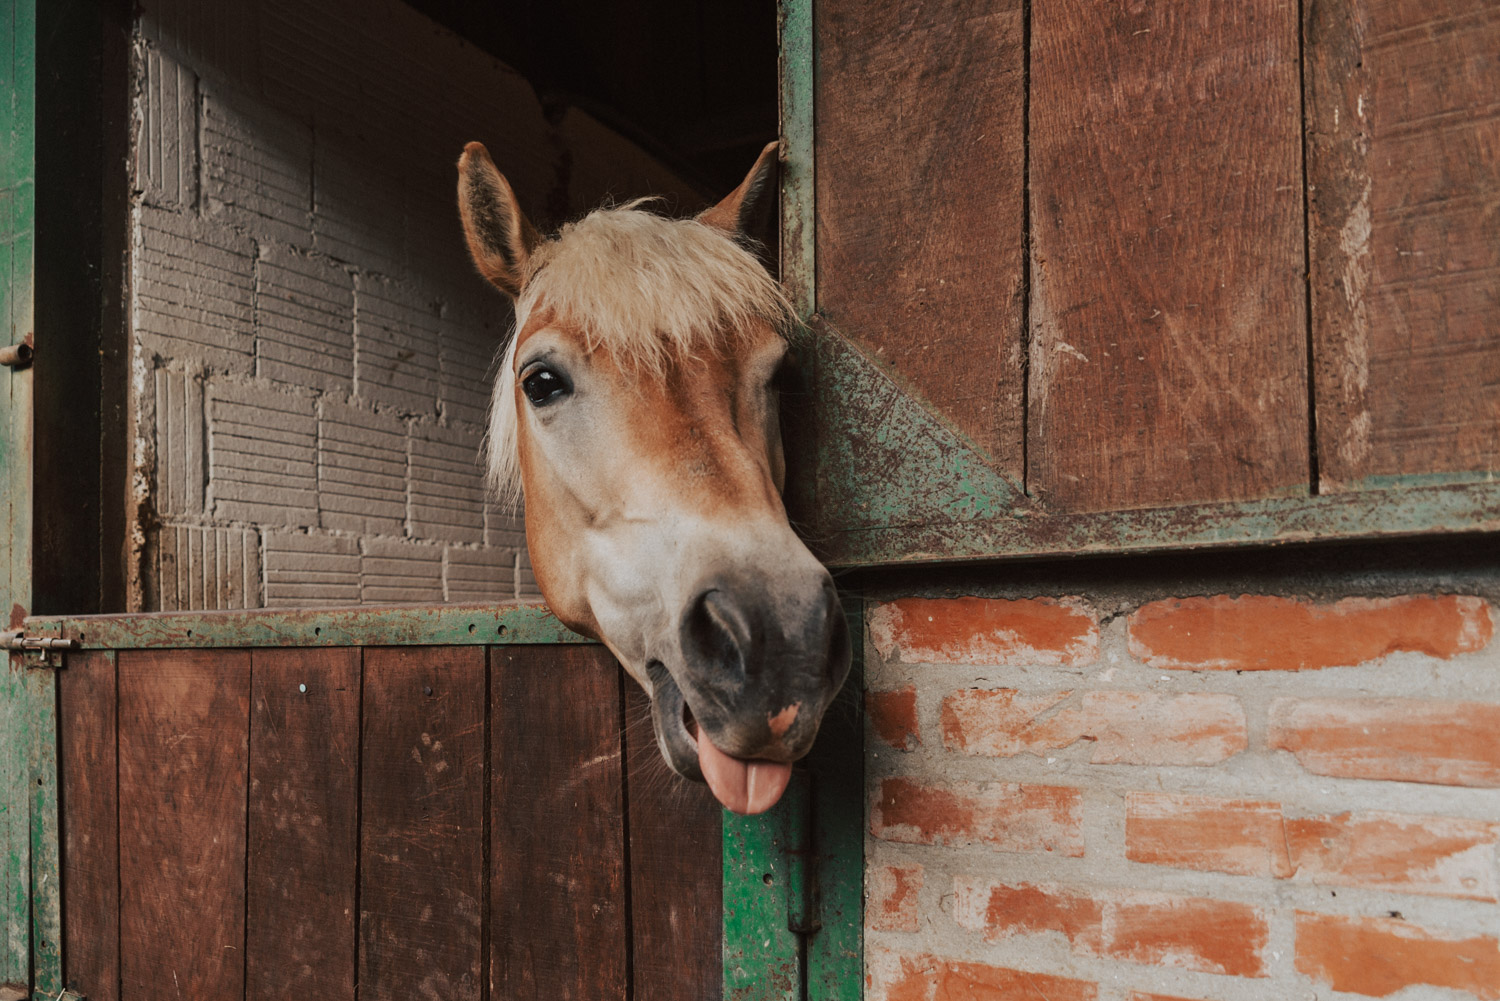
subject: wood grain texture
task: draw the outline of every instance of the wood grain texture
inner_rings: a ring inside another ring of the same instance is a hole
[[[353,1001],[355,994],[355,932],[360,684],[360,651],[355,648],[254,650],[252,680],[247,890],[246,997],[250,1001],[277,1001],[297,997]]]
[[[1032,7],[1031,120],[1031,325],[1028,427],[1028,486],[1048,507],[1071,511],[1109,510],[1195,502],[1250,499],[1307,490],[1309,473],[1298,62],[1298,6],[1295,0],[1098,4],[1081,0],[1060,0]]]
[[[70,654],[63,669],[58,671],[60,806],[63,847],[63,948],[65,984],[94,1001],[117,1001],[119,994],[119,856],[117,794],[115,655],[102,650]]]
[[[634,682],[626,679],[626,762],[628,801],[634,998],[656,1001],[696,1001],[721,997],[722,970],[722,810],[704,784],[690,782],[673,774],[658,749],[649,715],[649,699]]]
[[[441,998],[445,1001],[478,1001],[482,991],[483,945],[481,928],[484,874],[485,654],[483,647],[366,648],[365,652],[361,780],[360,859],[359,996],[365,999]]]
[[[818,308],[1017,481],[1023,466],[1024,108],[1025,104],[1023,3],[946,0],[924,4],[822,0],[814,6]]]
[[[1493,471],[1500,466],[1500,206],[1500,7],[1486,0],[1323,0],[1308,5],[1305,31],[1311,267],[1320,484],[1325,491],[1353,488],[1382,477]]]
[[[491,941],[492,945],[492,996],[510,1001],[608,1001],[627,997],[627,951],[621,756],[619,668],[600,646],[492,647]]]
[[[197,1001],[240,1001],[244,992],[246,791],[248,760],[250,656],[247,651],[124,651],[118,654],[119,693],[120,901],[120,953],[123,998],[191,998]]]

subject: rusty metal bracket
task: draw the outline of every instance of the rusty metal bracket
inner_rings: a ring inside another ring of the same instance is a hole
[[[0,366],[21,369],[30,366],[34,357],[34,349],[32,335],[28,334],[23,341],[4,347],[0,349]]]

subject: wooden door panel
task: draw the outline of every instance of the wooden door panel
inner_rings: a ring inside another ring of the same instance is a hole
[[[293,997],[354,1001],[358,827],[360,651],[352,648],[255,650],[252,654],[250,769],[247,885],[246,998],[250,1001],[278,1001]]]
[[[118,656],[119,687],[120,907],[120,959],[123,1000],[180,996],[209,1001],[240,1001],[244,992],[246,802],[251,660],[248,651],[175,650],[171,651],[122,651]]]
[[[1237,3],[1109,4],[1067,0],[1033,6],[1031,90],[1032,329],[1028,426],[1028,488],[1041,502],[1056,510],[1091,511],[1257,498],[1308,489],[1308,448],[1298,64],[1297,3],[1284,0]]]
[[[1500,50],[1500,9],[1484,0],[1362,2],[1333,0],[1309,5],[1306,25],[1311,266],[1320,486],[1329,491],[1377,485],[1388,478],[1491,472],[1500,467],[1500,221],[1500,172],[1495,167],[1500,144],[1500,77],[1494,54]]]
[[[620,670],[602,647],[559,646],[521,650],[498,648],[492,652],[491,942],[493,995],[517,1001],[622,1001],[627,996],[626,961],[628,950],[623,807]]]
[[[364,694],[361,767],[359,981],[361,999],[398,999],[431,996],[457,1001],[476,1001],[481,997],[484,892],[485,652],[482,647],[426,647],[422,648],[367,648],[364,652]]]
[[[70,656],[65,670],[58,672],[59,780],[65,796],[60,820],[63,849],[64,982],[79,988],[90,1001],[119,1001],[120,935],[115,653],[107,651],[91,651]]]

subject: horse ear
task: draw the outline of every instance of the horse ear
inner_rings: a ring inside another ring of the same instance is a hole
[[[697,220],[735,235],[749,235],[753,232],[758,215],[763,211],[775,189],[774,183],[778,166],[779,142],[772,142],[764,148],[741,184],[718,204],[700,214]]]
[[[496,167],[483,143],[468,143],[458,163],[459,178],[458,193],[459,208],[467,243],[474,262],[481,274],[513,300],[519,296],[527,275],[529,257],[541,239],[521,210],[512,188]]]

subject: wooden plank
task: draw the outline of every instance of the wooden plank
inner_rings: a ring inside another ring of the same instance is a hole
[[[625,680],[626,755],[630,867],[633,997],[655,1001],[695,1001],[720,997],[722,984],[722,810],[703,784],[683,780],[669,769],[658,748],[650,718],[650,700],[633,681]]]
[[[819,309],[1017,481],[1023,472],[1024,117],[1025,99],[1024,4],[1019,0],[991,3],[951,0],[923,4],[822,0],[813,6],[816,82],[817,302]]]
[[[369,648],[364,651],[364,697],[361,765],[359,983],[360,997],[400,999],[433,997],[451,1001],[476,1001],[481,997],[483,964],[484,806],[486,689],[484,648]]]
[[[119,866],[115,654],[108,652],[85,652],[68,655],[65,667],[58,672],[60,797],[63,844],[63,950],[65,983],[75,992],[95,1001],[117,1001],[119,994]]]
[[[245,836],[251,663],[248,651],[126,651],[119,654],[119,761],[121,906],[120,955],[123,998],[192,998],[196,1001],[239,1001],[244,993]]]
[[[1307,492],[1309,473],[1298,62],[1298,5],[1294,0],[1188,1],[1166,4],[1111,4],[1063,0],[1033,6],[1031,81],[1031,327],[1028,424],[1028,488],[1051,509],[1099,511],[1196,502],[1241,500]]]
[[[279,1001],[295,997],[353,1001],[355,996],[356,888],[360,683],[359,649],[254,650],[252,682],[247,886],[246,997],[249,1001]]]
[[[492,649],[492,703],[491,894],[492,996],[510,1001],[608,1001],[628,995],[620,723],[622,698],[617,666],[603,648],[551,647]]]
[[[1311,269],[1320,486],[1328,491],[1382,485],[1392,478],[1495,471],[1500,465],[1500,227],[1500,177],[1493,162],[1500,143],[1500,78],[1493,55],[1500,50],[1500,8],[1486,0],[1394,0],[1378,4],[1352,0],[1307,4],[1306,63]]]

